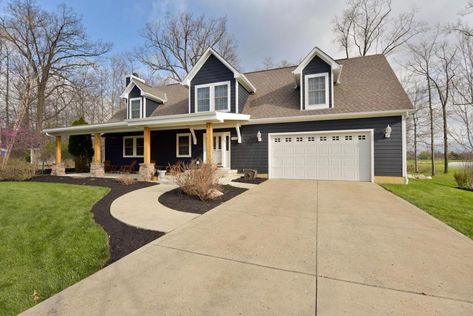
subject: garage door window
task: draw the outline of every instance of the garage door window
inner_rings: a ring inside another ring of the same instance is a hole
[[[358,140],[366,140],[366,135],[359,135],[358,138]]]
[[[350,141],[352,140],[352,136],[350,135],[346,136],[345,135],[345,140]]]
[[[339,136],[333,136],[332,139],[332,141],[339,141]]]

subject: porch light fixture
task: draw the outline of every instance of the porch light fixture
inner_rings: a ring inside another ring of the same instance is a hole
[[[388,123],[388,126],[385,128],[384,133],[385,138],[390,138],[391,136],[392,129]]]
[[[258,131],[257,134],[257,141],[260,142],[262,141],[262,135],[260,131]]]

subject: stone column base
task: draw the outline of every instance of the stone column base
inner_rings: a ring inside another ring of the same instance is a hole
[[[61,164],[55,164],[52,166],[51,175],[56,176],[64,176],[65,174],[65,167],[63,163],[59,163]]]
[[[140,163],[139,174],[139,180],[142,181],[150,181],[153,179],[155,172],[155,164],[153,163]]]
[[[93,177],[104,177],[105,175],[104,167],[103,163],[91,162],[90,167],[90,176]]]

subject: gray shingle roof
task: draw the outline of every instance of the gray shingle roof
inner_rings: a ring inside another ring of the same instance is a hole
[[[250,95],[243,109],[242,113],[251,115],[251,119],[322,114],[354,113],[367,112],[409,110],[413,108],[412,104],[384,55],[373,55],[369,56],[337,60],[343,67],[339,84],[334,85],[334,107],[330,109],[300,111],[300,90],[295,88],[295,82],[292,72],[296,66],[246,73],[247,77],[257,89],[255,94]],[[165,104],[161,105],[153,112],[152,116],[180,114],[188,113],[188,88],[178,84],[156,87],[162,93],[166,94],[168,100]],[[126,119],[126,110],[120,110],[110,121],[112,122]]]

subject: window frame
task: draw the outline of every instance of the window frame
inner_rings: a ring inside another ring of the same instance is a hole
[[[176,136],[176,157],[179,158],[190,158],[192,155],[192,137],[191,133],[177,133]],[[180,154],[179,149],[179,141],[180,137],[188,137],[189,144],[188,146],[188,150],[189,154],[186,155]]]
[[[122,148],[123,158],[142,158],[144,157],[144,153],[143,155],[138,155],[136,154],[137,150],[137,139],[141,138],[144,142],[144,136],[125,136],[124,135],[122,143],[123,141]],[[131,155],[126,155],[125,148],[125,143],[126,139],[133,139],[133,154]]]
[[[321,109],[329,108],[330,107],[329,102],[330,104],[329,97],[329,92],[331,88],[329,80],[329,74],[327,73],[319,73],[315,74],[311,74],[305,75],[304,80],[304,102],[305,108],[306,110]],[[325,103],[320,104],[316,104],[310,105],[309,102],[309,94],[308,83],[310,79],[314,78],[318,78],[320,77],[324,77],[325,81]]]
[[[128,100],[128,119],[139,119],[143,118],[143,102],[142,97],[136,97]],[[139,100],[140,104],[139,108],[140,110],[140,114],[138,118],[133,118],[132,115],[132,102],[138,100]]]
[[[224,112],[231,112],[231,81],[223,81],[221,82],[217,82],[206,84],[200,84],[194,86],[194,112],[196,113],[211,112],[215,111]],[[215,110],[215,86],[227,85],[227,109]],[[198,102],[198,89],[203,88],[209,87],[209,111],[199,111]]]

